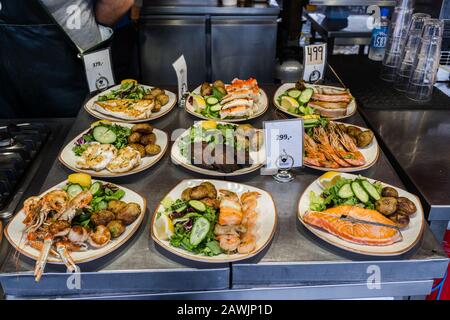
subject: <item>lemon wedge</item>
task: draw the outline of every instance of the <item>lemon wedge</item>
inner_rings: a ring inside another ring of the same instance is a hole
[[[99,125],[103,124],[107,125],[111,125],[112,123],[111,121],[107,120],[99,120],[91,124],[91,128],[93,128]]]
[[[170,238],[174,233],[174,226],[170,218],[164,213],[160,213],[155,223],[155,230],[156,234],[160,239],[165,240],[169,240]]]
[[[202,121],[201,125],[204,130],[216,129],[217,128],[217,124],[216,121],[212,120],[207,120],[209,121]]]
[[[137,84],[137,80],[133,79],[123,79],[121,82],[121,84],[130,83]]]
[[[87,174],[83,173],[73,173],[75,174],[70,174],[68,177],[68,182],[74,184],[78,184],[83,187],[90,187],[91,185],[91,176]]]
[[[205,108],[206,107],[206,103],[204,98],[202,96],[198,95],[192,95],[193,99],[193,106],[195,110],[201,110]]]
[[[289,96],[282,96],[281,101],[281,107],[282,107],[288,110],[292,110],[297,108],[300,106],[297,100]]]
[[[318,181],[321,187],[324,188],[329,188],[333,186],[341,177],[339,172],[330,171],[323,174],[323,175],[319,177]]]

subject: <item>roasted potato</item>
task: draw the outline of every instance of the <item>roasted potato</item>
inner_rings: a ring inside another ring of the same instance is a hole
[[[152,112],[156,113],[160,111],[162,106],[160,102],[159,101],[155,101],[154,106],[153,104]]]
[[[405,197],[398,197],[397,200],[398,201],[397,208],[397,212],[402,214],[409,215],[407,216],[414,214],[417,210],[417,209],[415,205],[412,201]]]
[[[127,225],[131,224],[132,223],[138,218],[141,213],[141,209],[139,205],[135,203],[130,202],[120,210],[119,211],[116,215],[116,219],[121,221]]]
[[[137,132],[143,134],[148,134],[152,133],[153,129],[153,126],[147,123],[143,123],[139,124],[132,125],[131,132]]]
[[[398,213],[391,218],[392,220],[392,221],[396,222],[397,226],[400,228],[404,228],[408,226],[410,221],[410,220],[409,216],[404,214]]]
[[[161,94],[156,97],[156,99],[161,105],[162,106],[166,105],[169,101],[169,96],[165,94]]]
[[[218,209],[220,205],[220,201],[217,199],[208,198],[204,198],[204,199],[199,200],[207,206],[212,207]]]
[[[367,146],[373,141],[374,135],[372,131],[371,130],[367,130],[362,132],[357,136],[357,145],[359,148],[363,148]]]
[[[145,148],[142,144],[136,143],[131,143],[133,144],[129,144],[128,146],[140,152],[141,157],[145,157],[146,156],[146,152]]]
[[[389,216],[395,213],[397,209],[397,199],[393,197],[383,197],[381,198],[375,202],[375,209],[379,212],[386,216]]]
[[[110,200],[108,203],[108,210],[114,213],[115,214],[119,212],[122,208],[126,206],[126,203],[122,201],[118,200]]]
[[[217,191],[215,187],[212,183],[208,182],[203,182],[199,185],[205,186],[206,187],[208,191],[208,195],[206,195],[210,198],[216,199],[217,197]]]
[[[391,187],[384,187],[381,192],[381,195],[384,197],[392,197],[396,198],[398,197],[398,193],[397,190]]]
[[[226,89],[223,87],[215,87],[222,95],[226,95],[227,93]]]
[[[126,227],[124,223],[120,220],[111,220],[106,226],[111,234],[112,238],[116,238],[123,234],[125,231]]]
[[[183,191],[181,195],[181,198],[183,201],[187,201],[191,200],[190,196],[192,188],[188,188],[184,190]]]
[[[200,94],[203,96],[208,96],[212,95],[212,88],[210,84],[206,82],[205,82],[201,85]]]
[[[159,145],[155,144],[149,144],[145,146],[145,148],[146,154],[150,156],[154,156],[160,153],[161,151],[161,147]]]
[[[191,199],[195,200],[199,200],[208,197],[210,190],[207,186],[203,185],[198,185],[200,186],[193,187],[190,194]]]
[[[153,88],[150,93],[152,97],[156,98],[158,96],[162,94],[165,94],[165,91],[159,88]]]
[[[128,143],[131,144],[139,143],[140,140],[142,136],[142,134],[138,132],[133,132],[133,134],[132,132],[128,138]]]
[[[220,80],[217,80],[213,82],[213,86],[217,88],[219,87],[224,88],[225,88],[225,86],[224,82]]]
[[[353,137],[357,138],[358,136],[362,131],[359,127],[353,126],[347,126],[347,134],[348,134]]]
[[[101,210],[92,214],[90,219],[92,223],[96,226],[102,225],[106,225],[111,221],[115,219],[115,215],[112,211],[106,210]]]
[[[147,145],[151,144],[155,144],[156,140],[156,136],[155,133],[150,133],[142,136],[140,140],[140,143],[146,146]]]

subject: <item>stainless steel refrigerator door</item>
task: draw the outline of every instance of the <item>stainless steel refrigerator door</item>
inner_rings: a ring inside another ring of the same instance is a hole
[[[219,79],[228,82],[236,77],[243,78],[254,77],[261,83],[270,83],[274,81],[276,46],[277,25],[275,16],[236,17],[218,16],[213,16],[211,19],[211,40],[212,80]]]
[[[188,72],[188,84],[199,84],[206,80],[206,60],[205,55],[206,41],[205,28],[206,20],[204,16],[147,16],[142,19],[139,33],[141,70],[141,76],[144,84],[173,85],[177,84],[176,74],[171,64],[183,53],[187,62]]]

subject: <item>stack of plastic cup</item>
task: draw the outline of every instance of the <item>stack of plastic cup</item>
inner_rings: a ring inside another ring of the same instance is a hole
[[[380,76],[382,80],[393,82],[395,79],[396,73],[401,61],[401,56],[408,32],[413,12],[414,0],[398,0],[398,1],[393,13],[389,30],[385,54],[382,65],[381,75]]]
[[[430,18],[430,14],[418,13],[414,13],[412,18],[404,47],[400,59],[400,64],[398,68],[397,68],[394,86],[394,88],[400,91],[406,91],[412,71],[412,67],[419,48],[422,34],[422,31],[425,21]]]
[[[417,101],[427,101],[431,99],[434,84],[436,80],[436,76],[439,66],[442,40],[444,25],[443,21],[436,19],[427,19],[424,24],[418,53],[413,63],[411,76],[408,85],[406,92],[406,96],[411,99]]]

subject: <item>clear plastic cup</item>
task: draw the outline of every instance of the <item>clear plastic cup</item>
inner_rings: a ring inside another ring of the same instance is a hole
[[[401,61],[401,55],[406,39],[413,12],[414,2],[413,0],[399,0],[394,10],[391,20],[386,47],[385,55],[383,60],[381,73],[380,76],[382,80],[393,82],[395,79],[397,69]]]
[[[431,99],[434,85],[436,80],[436,76],[439,65],[441,49],[442,38],[444,27],[443,21],[436,19],[429,19],[425,21],[421,37],[419,50],[413,64],[411,77],[410,78],[406,92],[406,96],[411,99],[417,101],[428,101]]]
[[[413,14],[408,33],[406,38],[405,45],[400,56],[400,62],[399,66],[396,71],[395,81],[394,88],[400,91],[406,91],[412,71],[412,67],[419,48],[421,39],[422,31],[425,21],[430,18],[430,14],[418,13]]]

